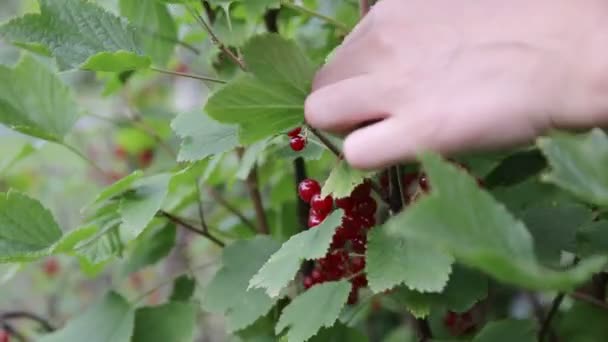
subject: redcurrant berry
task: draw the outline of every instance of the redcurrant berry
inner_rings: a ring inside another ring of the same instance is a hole
[[[320,270],[316,269],[314,269],[311,273],[311,278],[314,284],[321,283],[325,280],[324,279],[323,275]]]
[[[454,312],[450,311],[448,311],[445,316],[444,319],[444,325],[448,327],[454,327],[458,319],[458,315]]]
[[[355,205],[355,203],[353,199],[349,197],[343,197],[345,198],[340,198],[335,201],[337,207],[343,209],[347,214],[353,211],[353,209]]]
[[[362,271],[365,267],[365,258],[360,256],[356,256],[356,257],[351,258],[350,262],[351,264],[351,271],[352,273],[356,273]]]
[[[10,342],[10,335],[8,331],[4,330],[0,330],[0,342]]]
[[[351,241],[351,246],[353,250],[355,253],[364,254],[366,250],[366,244],[367,242],[365,236],[361,236],[356,238]]]
[[[298,193],[301,199],[305,202],[310,203],[313,196],[320,193],[321,188],[318,182],[314,180],[310,179],[305,179],[299,184],[298,189]]]
[[[351,284],[352,283],[354,287],[359,288],[365,287],[369,284],[365,275],[359,275],[351,280]]]
[[[287,135],[291,138],[293,138],[299,136],[302,130],[301,126],[296,128],[288,132]]]
[[[311,208],[317,212],[326,214],[330,213],[333,208],[333,198],[330,196],[326,196],[325,198],[321,198],[321,194],[314,194],[310,202]]]
[[[430,186],[428,179],[426,175],[422,175],[419,179],[419,181],[418,182],[421,189],[426,192],[429,190]]]
[[[311,228],[315,227],[322,223],[324,219],[320,216],[314,214],[310,214],[308,220],[308,227]]]
[[[314,282],[310,276],[305,276],[303,280],[303,284],[305,289],[308,289],[314,285]]]
[[[303,150],[306,146],[307,142],[305,138],[301,136],[290,137],[290,146],[292,150],[298,152]]]
[[[363,182],[365,183],[360,184],[352,191],[351,196],[354,199],[359,199],[367,197],[369,197],[371,192],[371,184],[367,181]]]
[[[48,258],[44,263],[43,268],[44,272],[48,277],[52,277],[56,276],[59,272],[60,270],[60,266],[58,261],[54,258]]]
[[[142,168],[146,168],[150,166],[151,165],[154,158],[154,151],[150,149],[146,149],[138,155],[138,159],[140,167]]]
[[[359,296],[358,295],[358,288],[357,288],[353,286],[351,289],[351,292],[349,293],[348,302],[349,305],[353,305],[357,303],[358,301]]]
[[[360,199],[356,206],[355,211],[356,212],[360,215],[366,217],[372,217],[374,216],[377,209],[377,204],[375,200],[373,198],[369,197],[365,197],[365,198]]]

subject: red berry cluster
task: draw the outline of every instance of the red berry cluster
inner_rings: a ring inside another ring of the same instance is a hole
[[[57,276],[60,271],[60,266],[59,261],[55,258],[50,258],[46,259],[43,265],[43,270],[46,275],[51,278]]]
[[[304,277],[303,284],[306,289],[323,282],[349,278],[352,286],[348,301],[349,304],[355,304],[358,300],[359,289],[367,286],[367,279],[363,271],[365,267],[365,259],[362,255],[366,252],[367,236],[367,231],[375,225],[375,215],[377,208],[377,203],[371,196],[371,185],[366,182],[356,187],[349,197],[337,199],[335,203],[336,207],[343,209],[345,213],[341,224],[336,230],[328,253],[322,258],[317,261],[312,272]],[[321,189],[319,183],[313,180],[305,180],[299,184],[298,191],[301,199],[311,204],[308,223],[309,228],[313,228],[318,225],[330,214],[334,207],[334,199],[330,196],[323,198],[320,193]]]
[[[307,139],[302,133],[302,127],[298,127],[288,132],[287,134],[290,139],[290,146],[292,150],[297,152],[301,151],[306,147],[307,143]]]
[[[469,311],[462,313],[457,313],[452,311],[448,311],[444,317],[444,324],[448,329],[453,336],[458,336],[470,333],[475,330],[476,326],[472,313]]]

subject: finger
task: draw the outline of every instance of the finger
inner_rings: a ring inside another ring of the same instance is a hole
[[[374,169],[394,164],[403,161],[412,161],[419,153],[429,150],[437,151],[444,147],[444,124],[438,117],[428,117],[414,114],[410,117],[394,117],[357,130],[348,135],[344,143],[344,153],[347,160],[352,166],[362,169]]]
[[[390,103],[394,102],[387,83],[380,75],[361,75],[324,87],[310,94],[305,103],[305,109],[306,121],[313,126],[325,130],[337,132],[347,131],[367,121],[381,119],[388,116]]]

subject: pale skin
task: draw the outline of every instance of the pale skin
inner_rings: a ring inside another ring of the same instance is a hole
[[[502,148],[529,142],[552,129],[575,129],[606,125],[608,121],[608,0],[381,0],[364,18],[315,77],[313,91],[305,103],[306,120],[313,127],[345,135],[344,156],[353,167],[366,169],[379,168],[414,159],[420,152],[429,150],[450,154],[469,151]]]

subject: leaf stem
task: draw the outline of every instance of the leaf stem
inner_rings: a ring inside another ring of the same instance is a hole
[[[211,27],[201,15],[197,11],[187,4],[186,3],[186,7],[191,14],[195,19],[208,34],[213,42],[223,53],[243,70],[247,70],[243,60],[241,59],[231,51],[229,47],[224,44],[217,36],[213,31]],[[201,0],[201,2],[204,7],[204,1]]]
[[[195,226],[187,222],[183,219],[172,214],[164,211],[160,211],[159,214],[175,224],[193,232],[202,236],[208,239],[215,244],[220,247],[225,247],[225,243],[220,240],[209,232]]]
[[[37,322],[45,331],[50,332],[54,331],[56,329],[50,323],[49,321],[38,315],[30,312],[22,311],[9,311],[7,312],[0,313],[0,322],[16,319],[25,319]]]
[[[281,0],[281,5],[288,8],[292,9],[302,14],[320,19],[346,33],[350,31],[349,27],[335,19],[327,16],[315,11],[305,7],[297,4],[289,0]]]
[[[150,67],[150,70],[164,74],[189,78],[195,79],[203,81],[217,83],[221,84],[225,84],[228,82],[223,80],[211,77],[205,76],[186,73],[162,69],[154,67]]]
[[[310,125],[306,125],[310,131],[314,135],[332,152],[338,159],[342,159],[342,153],[337,146],[330,141],[329,139],[316,129],[310,126]]]
[[[543,342],[550,329],[552,321],[565,297],[565,293],[559,292],[554,298],[550,309],[546,317],[542,323],[541,328],[538,335],[538,341]]]

